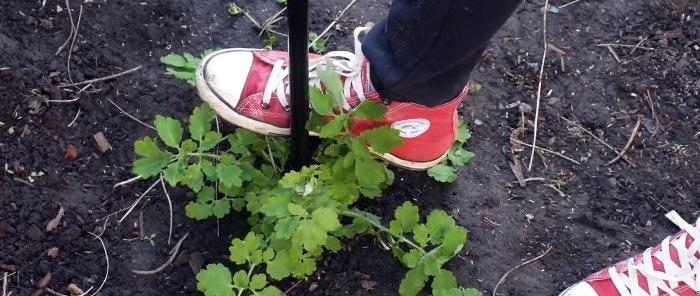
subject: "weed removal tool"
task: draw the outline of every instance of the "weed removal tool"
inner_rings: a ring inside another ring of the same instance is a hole
[[[287,0],[287,12],[289,37],[288,41],[289,55],[289,79],[291,102],[291,147],[289,159],[288,168],[292,170],[298,170],[303,166],[309,163],[311,156],[308,145],[308,133],[305,126],[309,116],[309,111],[308,56],[308,0]]]

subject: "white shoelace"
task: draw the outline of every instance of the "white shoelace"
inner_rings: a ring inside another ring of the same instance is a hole
[[[358,38],[360,34],[369,30],[369,28],[363,27],[359,27],[354,30],[354,41],[355,53],[344,51],[332,51],[319,58],[315,59],[309,61],[309,85],[320,87],[321,83],[316,69],[326,66],[329,62],[334,72],[345,78],[344,83],[344,97],[347,98],[351,96],[351,90],[354,90],[360,100],[365,100],[362,84],[361,71],[365,58],[361,49],[361,43]],[[287,97],[289,93],[289,87],[285,80],[289,74],[289,67],[284,65],[284,60],[280,59],[274,63],[272,71],[263,93],[262,102],[264,106],[268,107],[274,92],[283,109],[289,109],[289,101]],[[349,110],[351,105],[344,99],[344,109]]]
[[[686,232],[672,241],[668,237],[662,241],[660,250],[653,255],[649,248],[644,252],[642,261],[635,265],[633,257],[627,261],[628,275],[618,273],[614,266],[608,270],[613,283],[622,296],[657,296],[659,290],[664,292],[671,296],[679,296],[672,290],[679,287],[679,283],[684,283],[696,291],[700,291],[700,261],[695,255],[700,249],[700,218],[694,227],[684,221],[678,214],[672,212],[666,215],[670,219]],[[661,262],[665,271],[656,271],[653,267],[653,256]],[[648,290],[643,289],[640,285],[638,275],[646,278],[648,285]],[[673,261],[671,255],[671,245],[677,250],[678,258],[678,264]],[[693,240],[690,246],[686,248],[686,239],[690,236]]]

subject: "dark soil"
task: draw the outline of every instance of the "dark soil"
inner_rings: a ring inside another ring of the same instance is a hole
[[[426,211],[436,208],[447,210],[470,231],[470,240],[462,254],[449,265],[463,285],[472,286],[490,294],[501,276],[513,267],[552,248],[545,257],[512,273],[498,291],[500,295],[554,295],[588,274],[654,245],[677,229],[662,215],[674,209],[691,222],[700,214],[698,181],[700,142],[700,8],[694,0],[583,0],[548,15],[548,40],[565,54],[549,50],[539,117],[539,145],[573,158],[580,165],[548,153],[536,155],[532,171],[526,169],[531,148],[510,144],[513,131],[521,125],[521,116],[534,121],[534,112],[522,113],[508,104],[519,101],[534,107],[542,52],[542,1],[526,1],[494,40],[473,77],[483,88],[469,96],[463,111],[474,136],[468,147],[478,156],[460,172],[461,178],[452,185],[440,184],[417,172],[402,172],[384,198],[364,205],[380,216],[387,217],[396,206],[409,198]],[[115,222],[151,182],[138,182],[112,190],[114,183],[132,178],[133,141],[154,132],[121,113],[110,100],[138,119],[150,122],[157,113],[184,119],[199,101],[193,88],[165,74],[158,58],[169,53],[198,52],[217,47],[261,47],[262,39],[246,17],[226,15],[226,1],[71,1],[75,23],[82,3],[83,13],[68,72],[68,48],[55,55],[70,33],[70,22],[64,1],[0,0],[0,167],[0,265],[17,267],[8,277],[7,286],[12,295],[30,295],[48,272],[53,276],[47,287],[63,293],[70,283],[95,291],[102,283],[107,267],[101,244],[89,232],[101,233],[109,256],[109,275],[101,290],[102,295],[199,295],[189,259],[201,257],[203,264],[226,261],[229,241],[247,231],[243,216],[199,223],[184,217],[183,206],[192,197],[184,191],[172,190],[174,217],[173,241],[168,245],[168,206],[160,188],[152,191],[122,223]],[[280,289],[292,288],[288,295],[395,295],[405,270],[372,239],[362,238],[347,243],[347,252],[326,255],[319,264],[321,273],[292,287],[294,282],[279,283]],[[378,19],[388,10],[389,0],[358,1],[339,22],[338,30],[331,30],[329,49],[351,50],[351,28]],[[312,1],[312,30],[320,33],[349,1]],[[626,145],[638,117],[643,116],[642,127],[626,154],[634,166],[622,160],[606,165],[617,154],[563,118],[574,121],[620,150]],[[259,22],[281,9],[273,0],[237,0]],[[102,77],[141,65],[136,73],[94,84],[78,95],[79,88],[56,88],[62,83]],[[190,232],[172,266],[153,276],[134,275],[132,269],[153,269],[165,262],[175,241]],[[514,160],[523,162],[525,177],[540,177],[550,181],[531,181],[521,188],[510,167]],[[102,131],[114,149],[105,155],[97,153],[90,138]],[[62,205],[66,212],[56,229],[47,233],[46,226]],[[601,43],[639,44],[639,48],[612,47],[620,62]],[[71,144],[79,151],[76,160],[65,159],[65,150]],[[146,239],[139,239],[137,220],[142,213]],[[377,282],[372,290],[362,289],[362,281]],[[47,249],[58,247],[58,257],[48,258]],[[521,140],[531,142],[531,126]],[[32,171],[45,173],[41,176],[30,179]],[[552,1],[555,6],[569,1]],[[557,185],[562,195],[549,186]]]

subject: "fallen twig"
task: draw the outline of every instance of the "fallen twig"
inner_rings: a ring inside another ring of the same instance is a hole
[[[643,116],[638,116],[637,122],[627,143],[621,152],[613,159],[607,163],[606,164],[606,165],[610,165],[614,163],[620,159],[627,151],[633,142],[641,126]]]
[[[68,49],[68,54],[66,64],[68,77],[70,82],[73,83],[71,69],[71,63],[72,53],[74,48],[75,42],[77,38],[80,26],[82,16],[83,8],[81,4],[80,8],[78,18],[73,35],[70,47]]]
[[[543,51],[540,70],[539,74],[535,113],[534,124],[533,138],[532,145],[532,149],[528,166],[528,171],[531,171],[534,159],[536,149],[538,130],[538,125],[540,104],[542,92],[543,78],[546,59],[547,54],[548,50],[547,33],[547,19],[549,3],[549,0],[545,0],[543,16]]]
[[[619,57],[616,52],[615,52],[611,46],[606,46],[607,48],[610,52],[614,58],[618,63],[622,63],[621,59]]]
[[[116,78],[136,71],[142,68],[142,66],[137,66],[137,67],[118,73],[111,75],[99,78],[88,80],[81,82],[65,84],[61,84],[57,87],[61,88],[64,88],[81,85],[97,82],[104,81]]]
[[[2,296],[8,296],[7,293],[7,282],[8,272],[4,272],[3,279],[2,292]]]
[[[102,288],[108,279],[110,266],[109,258],[108,254],[107,249],[104,242],[101,237],[91,232],[88,232],[92,235],[97,239],[99,240],[103,248],[104,253],[106,261],[106,269],[105,276],[101,284],[97,289],[92,295],[93,296],[97,294]],[[86,295],[92,288],[92,287],[85,292]]]
[[[168,203],[169,209],[169,229],[168,240],[167,244],[170,245],[171,241],[173,225],[173,209],[171,199],[168,192],[166,187],[164,178],[163,177],[161,173],[161,181],[162,187]]]
[[[638,46],[636,45],[621,44],[613,43],[601,43],[603,44],[598,44],[595,46],[604,47],[627,47],[632,48],[645,50],[649,50],[651,51],[656,50],[655,48]]]
[[[118,187],[124,186],[135,182],[141,179],[141,177],[139,176],[137,176],[130,179],[117,183],[113,186],[113,189],[115,189]]]
[[[32,188],[35,187],[34,184],[33,184],[30,182],[18,177],[14,177],[16,178],[13,178],[13,181],[24,185]]]
[[[498,288],[505,280],[508,275],[515,270],[516,270],[526,265],[536,261],[542,258],[548,254],[551,250],[553,246],[549,246],[547,250],[542,254],[532,259],[526,261],[514,267],[505,273],[500,279],[497,283],[493,291],[492,296],[495,296]]]
[[[81,112],[81,108],[79,108],[77,113],[73,120],[66,126],[69,127],[70,127],[75,123]]]
[[[66,9],[68,13],[71,25],[69,35],[65,42],[59,47],[55,54],[56,55],[57,55],[68,45],[72,38],[75,31],[75,26],[72,14],[72,9],[71,11],[69,0],[66,0]]]
[[[310,48],[328,32],[337,22],[346,12],[349,8],[357,2],[357,0],[352,0],[340,13],[320,34],[313,40],[309,43],[308,48]]]
[[[512,139],[511,137],[511,141],[514,141],[519,144],[538,149],[545,152],[549,153],[567,160],[580,165],[581,163],[575,160],[560,153],[541,147],[534,147],[534,146],[518,140],[516,139]]]
[[[561,9],[574,4],[582,0],[575,0],[573,1],[572,1],[568,3],[562,5],[557,8]]]
[[[162,178],[160,178],[154,182],[144,193],[140,195],[138,199],[130,206],[128,211],[124,215],[121,219],[117,220],[120,224],[133,210],[138,204],[144,196],[152,190],[158,183],[162,181]]]
[[[164,264],[157,268],[153,270],[146,271],[142,270],[132,270],[132,273],[143,275],[150,275],[155,274],[162,271],[166,268],[173,262],[179,251],[179,249],[184,240],[188,237],[189,233],[188,231],[180,240],[179,240],[170,252],[170,256],[166,262]]]
[[[136,118],[125,111],[121,108],[115,103],[110,99],[108,98],[107,100],[113,105],[122,113],[141,124],[151,129],[156,130],[156,128]]]
[[[566,118],[562,116],[560,116],[560,118],[577,127],[581,130],[600,142],[601,143],[610,149],[619,154],[620,150],[617,149],[598,137],[588,130],[577,123]],[[634,163],[633,163],[629,160],[627,156],[622,156],[623,161],[624,160],[633,167],[636,167]]]

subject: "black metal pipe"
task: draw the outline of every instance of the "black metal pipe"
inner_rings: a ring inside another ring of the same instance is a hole
[[[309,107],[308,96],[309,92],[308,75],[308,0],[287,0],[287,14],[289,33],[288,47],[289,51],[289,76],[291,103],[291,147],[288,168],[292,170],[297,170],[310,162],[311,156],[310,150],[308,144],[308,132],[305,127],[309,114]]]

